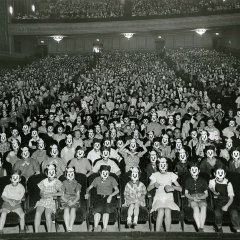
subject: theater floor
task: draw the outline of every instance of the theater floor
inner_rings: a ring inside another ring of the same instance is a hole
[[[140,224],[134,229],[126,229],[124,225],[121,225],[121,232],[127,233],[132,232],[150,232],[149,229],[148,224]],[[74,225],[73,232],[86,232],[87,230],[85,221],[82,225]],[[4,228],[4,234],[17,233],[19,231],[18,227],[8,227]],[[194,233],[195,231],[193,225],[189,224],[185,224],[184,227],[184,231],[188,233]],[[182,232],[181,229],[180,224],[172,224],[172,232],[178,232],[178,233]],[[113,225],[108,226],[108,232],[112,232],[119,233],[118,230],[117,224]],[[214,233],[214,231],[213,226],[205,226],[204,230],[205,230],[206,233]],[[223,232],[225,233],[229,233],[231,232],[230,228],[226,226],[227,227],[223,227]],[[29,233],[33,233],[33,229],[32,226],[29,226],[27,232]],[[42,225],[41,224],[40,231],[42,233],[46,232],[44,226]],[[60,225],[58,231],[59,232],[64,232],[64,229],[62,225]],[[55,232],[55,226],[52,231]],[[235,235],[237,234],[233,234],[231,235]],[[91,231],[91,226],[90,229]],[[239,238],[240,240],[240,235]]]

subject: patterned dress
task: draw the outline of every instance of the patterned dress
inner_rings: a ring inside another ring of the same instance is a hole
[[[38,184],[38,186],[40,189],[42,194],[54,194],[60,191],[62,191],[62,183],[60,180],[56,179],[52,180],[54,181],[49,182],[48,178],[47,178],[43,180]],[[55,201],[52,196],[47,198],[43,198],[41,199],[37,202],[35,207],[42,207],[50,209],[55,213],[56,211],[56,206]]]
[[[136,183],[134,183],[131,181],[126,184],[124,194],[125,200],[125,204],[122,206],[129,206],[132,204],[139,203],[139,205],[143,207],[146,206],[145,200],[145,196],[147,192],[146,189],[145,185],[141,182],[139,181]]]

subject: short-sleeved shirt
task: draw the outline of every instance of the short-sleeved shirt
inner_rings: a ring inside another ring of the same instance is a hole
[[[63,180],[63,184],[62,188],[65,195],[70,196],[75,196],[78,191],[80,194],[81,190],[81,186],[76,180],[68,181],[70,180],[65,180],[64,182]]]
[[[120,171],[120,168],[118,166],[113,160],[109,159],[108,160],[108,161],[101,160],[97,161],[92,170],[95,173],[99,172],[101,165],[106,165],[111,167],[111,168],[110,172],[115,174]]]
[[[105,180],[103,181],[101,177],[100,176],[95,178],[92,184],[93,184],[93,187],[96,187],[97,191],[97,194],[102,195],[107,195],[107,196],[112,194],[113,190],[113,188],[118,186],[118,184],[114,177],[110,176]]]
[[[27,179],[31,176],[38,172],[40,173],[40,166],[38,162],[34,159],[32,158],[30,158],[26,160],[21,159],[18,161],[16,163],[13,168],[15,170],[21,170],[23,176]]]
[[[3,191],[2,196],[3,197],[7,197],[5,198],[12,199],[18,201],[19,201],[23,198],[25,193],[25,189],[21,183],[19,183],[15,186],[14,186],[11,184],[6,185]]]
[[[75,159],[72,159],[69,165],[69,167],[75,167],[75,172],[77,173],[88,174],[86,173],[92,170],[92,167],[88,159],[87,158],[83,158],[79,160],[77,158],[73,158]]]
[[[196,178],[198,179],[192,179],[194,178],[191,177],[187,178],[185,185],[185,190],[189,190],[188,191],[190,195],[195,194],[201,194],[205,192],[208,189],[208,185],[206,180],[200,177]]]

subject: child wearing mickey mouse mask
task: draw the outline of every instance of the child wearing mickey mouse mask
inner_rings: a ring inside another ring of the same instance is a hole
[[[46,169],[45,170],[47,177],[38,184],[38,186],[40,190],[40,194],[41,198],[36,204],[36,211],[34,223],[35,230],[36,234],[39,230],[39,228],[41,220],[42,213],[45,212],[46,219],[46,223],[48,232],[51,232],[52,222],[52,213],[56,213],[56,206],[54,198],[60,196],[62,196],[62,182],[56,178],[57,174],[56,173],[56,165],[51,164],[53,165],[48,165]]]
[[[188,173],[188,167],[187,169],[188,163],[188,155],[185,149],[183,147],[177,154],[177,162],[174,169],[174,172],[180,176],[184,175],[187,171]]]
[[[95,187],[97,191],[97,195],[93,202],[94,226],[93,231],[96,231],[98,227],[101,217],[102,214],[103,216],[103,230],[101,231],[107,231],[107,229],[109,218],[109,214],[113,212],[114,212],[114,207],[112,203],[112,198],[119,193],[118,184],[114,177],[110,176],[110,173],[111,167],[106,165],[101,165],[100,170],[100,176],[96,177],[86,191],[85,199],[89,199],[89,191],[93,188]]]
[[[240,148],[238,147],[236,148],[234,148],[231,155],[231,159],[229,163],[229,171],[231,172],[235,172],[240,173]]]
[[[145,200],[145,196],[147,192],[146,189],[145,185],[141,182],[139,181],[140,169],[135,167],[130,170],[131,177],[131,181],[128,182],[125,187],[124,194],[125,200],[125,204],[122,206],[126,206],[129,207],[128,210],[127,225],[130,226],[133,224],[133,226],[136,226],[138,222],[139,208],[139,207],[143,207],[146,205]],[[134,213],[134,219],[132,224],[132,217]]]
[[[75,179],[75,169],[71,167],[67,168],[66,169],[66,176],[67,180],[63,181],[63,194],[61,197],[61,204],[64,209],[64,220],[67,232],[71,232],[72,231],[72,227],[73,227],[76,216],[76,210],[79,206],[80,205],[79,200],[80,198],[81,186]]]
[[[160,231],[160,230],[162,226],[164,216],[165,216],[165,220],[166,232],[170,231],[171,225],[171,210],[175,210],[180,211],[179,207],[174,201],[173,195],[173,191],[177,190],[178,191],[182,191],[182,189],[177,180],[178,176],[172,172],[168,172],[168,166],[167,159],[162,157],[159,161],[159,166],[158,164],[159,172],[158,172],[153,173],[150,177],[151,182],[148,187],[148,191],[150,191],[155,188],[156,188],[156,192],[153,201],[151,212],[157,211],[158,212],[156,224],[156,231]]]
[[[0,233],[4,232],[3,231],[3,228],[5,224],[7,214],[11,212],[15,212],[20,218],[20,232],[24,232],[25,224],[25,219],[23,210],[21,206],[21,202],[25,194],[25,189],[21,183],[20,184],[21,178],[21,171],[13,171],[12,175],[11,176],[11,184],[6,185],[3,191],[2,195],[3,203],[1,211],[0,226]]]
[[[236,232],[240,232],[240,226],[239,215],[237,210],[237,206],[239,203],[238,204],[234,198],[234,192],[232,184],[226,177],[226,172],[224,168],[222,167],[216,167],[214,172],[215,178],[216,179],[211,179],[209,183],[209,188],[213,193],[215,197],[214,198],[214,207],[216,230],[218,232],[223,232],[222,228],[223,212],[227,212],[227,210],[230,214],[231,220],[233,227]]]
[[[206,214],[207,204],[206,199],[208,196],[208,185],[206,181],[203,178],[199,177],[200,170],[198,162],[191,162],[189,165],[189,169],[191,176],[192,177],[187,178],[186,182],[185,183],[185,195],[187,198],[189,202],[189,204],[193,210],[193,216],[197,227],[199,232],[203,232],[206,218]]]

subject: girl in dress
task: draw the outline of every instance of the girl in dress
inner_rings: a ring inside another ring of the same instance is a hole
[[[155,196],[154,197],[151,212],[158,211],[157,219],[156,224],[156,231],[160,231],[163,222],[164,214],[165,216],[165,220],[166,232],[170,231],[171,225],[171,210],[175,210],[179,211],[180,209],[179,208],[174,201],[173,195],[173,191],[176,190],[181,192],[182,188],[181,187],[177,181],[178,176],[176,174],[167,171],[168,167],[167,160],[166,158],[161,158],[159,161],[159,172],[157,172],[153,173],[150,177],[150,181],[151,181],[148,187],[148,191],[150,191],[155,188],[156,188]]]
[[[145,185],[141,182],[139,180],[140,175],[139,177],[140,172],[139,168],[132,168],[130,172],[131,172],[131,181],[130,181],[126,184],[124,192],[125,202],[124,206],[130,207],[128,209],[127,225],[130,227],[133,223],[133,227],[137,225],[138,221],[139,210],[140,206],[144,207],[146,205],[145,200],[145,196],[147,192],[146,189]],[[132,217],[134,213],[134,219],[132,223]]]
[[[45,173],[47,174],[47,178],[46,178],[39,183],[38,186],[40,188],[40,192],[41,198],[36,204],[36,211],[34,223],[35,231],[36,233],[39,232],[39,228],[41,220],[42,213],[45,212],[46,221],[47,229],[48,232],[51,232],[52,222],[51,214],[56,212],[56,206],[54,198],[60,196],[62,196],[62,184],[60,180],[56,179],[56,166],[54,165],[49,165],[46,169]]]
[[[77,209],[80,205],[79,200],[80,198],[81,186],[75,179],[75,169],[73,168],[67,168],[66,171],[66,176],[67,180],[63,181],[63,194],[61,198],[61,204],[64,209],[64,220],[67,232],[71,232],[76,218],[76,211]]]

